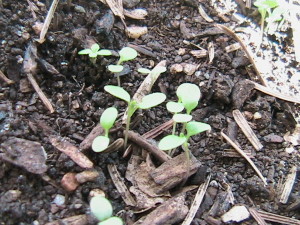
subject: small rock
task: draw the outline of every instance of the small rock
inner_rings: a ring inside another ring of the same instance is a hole
[[[221,216],[223,222],[228,223],[236,222],[240,222],[250,217],[250,213],[249,212],[245,206],[234,206],[227,212]]]
[[[180,64],[173,64],[172,66],[171,64],[170,70],[171,74],[174,74],[179,73],[183,71],[183,66]]]
[[[84,171],[75,175],[76,180],[80,183],[84,183],[90,181],[94,181],[98,176],[99,178],[99,173],[95,170],[88,170]]]
[[[187,74],[185,75],[189,75],[189,76],[194,74],[197,69],[198,66],[194,64],[184,64],[183,71]]]
[[[127,27],[126,32],[128,37],[131,38],[136,39],[145,34],[148,33],[148,28],[146,27],[130,26],[132,27]]]
[[[179,48],[178,52],[178,56],[179,54],[181,56],[185,54],[186,50],[183,48]]]
[[[259,119],[263,118],[262,117],[261,113],[257,112],[255,112],[253,116],[253,117],[255,120]]]
[[[85,9],[81,6],[77,5],[76,4],[74,10],[79,13],[86,13]]]
[[[270,134],[266,136],[264,136],[264,141],[268,142],[268,143],[272,142],[270,143],[282,143],[284,139],[280,136],[278,135],[276,135],[272,133],[273,134]]]
[[[182,57],[179,55],[177,55],[174,60],[174,62],[178,63],[182,62]]]
[[[141,0],[123,0],[123,2],[124,6],[128,8],[132,8],[136,6],[140,1]]]
[[[61,206],[65,204],[65,196],[58,194],[57,194],[54,199],[53,202],[55,204],[58,206]]]
[[[20,196],[21,196],[22,192],[18,190],[10,190],[6,192],[1,198],[1,202],[9,203],[12,202],[17,201]]]
[[[64,175],[61,181],[61,184],[64,189],[68,191],[72,191],[76,190],[76,189],[79,185],[78,181],[77,181],[75,176],[77,175],[74,173],[68,173]]]

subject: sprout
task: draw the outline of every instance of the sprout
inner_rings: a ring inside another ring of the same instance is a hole
[[[139,103],[133,100],[131,100],[131,98],[128,92],[121,87],[118,86],[108,85],[104,87],[105,91],[106,91],[112,95],[125,101],[128,103],[127,115],[126,128],[124,147],[126,147],[127,146],[128,134],[131,118],[134,113],[137,109],[148,109],[158,105],[162,103],[166,98],[165,94],[161,93],[154,93],[147,95],[143,97],[141,102]]]
[[[93,140],[92,147],[93,151],[98,152],[100,152],[104,150],[108,147],[110,140],[108,136],[110,130],[115,122],[116,119],[118,114],[117,109],[113,107],[109,107],[111,108],[107,108],[102,114],[100,120],[100,124],[104,130],[105,132],[104,136],[98,136]]]
[[[112,217],[113,211],[112,205],[111,204],[109,200],[104,197],[98,195],[94,197],[93,197],[90,202],[90,206],[92,214],[100,221],[102,221],[97,224],[100,225],[123,225],[123,222],[121,218],[117,217]]]
[[[118,73],[120,73],[125,68],[121,65],[123,62],[132,60],[137,57],[137,51],[135,49],[128,47],[124,47],[119,51],[119,55],[120,57],[116,65],[110,65],[108,66],[108,70],[116,74],[118,83],[118,86],[120,86],[120,79]]]
[[[100,51],[100,46],[96,43],[92,45],[90,49],[85,49],[78,52],[79,55],[89,55],[90,58],[94,65],[96,62],[97,55],[98,56],[108,56],[112,55],[111,51],[110,50],[102,49]]]
[[[197,107],[199,101],[201,96],[201,93],[199,88],[197,85],[189,83],[182,83],[177,89],[176,93],[180,102],[183,104],[187,112],[187,114],[190,114],[193,109]]]

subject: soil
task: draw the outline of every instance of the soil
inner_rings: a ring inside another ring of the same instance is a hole
[[[85,170],[54,145],[50,137],[60,137],[77,147],[99,122],[100,115],[107,107],[114,106],[122,113],[127,109],[125,103],[103,91],[106,84],[117,84],[116,78],[107,70],[107,65],[116,63],[117,57],[99,57],[95,65],[85,56],[79,56],[78,51],[87,47],[89,43],[96,42],[103,48],[113,50],[117,53],[121,48],[130,44],[144,49],[135,60],[128,62],[129,72],[121,77],[122,86],[133,96],[146,76],[137,72],[138,67],[151,68],[163,59],[167,61],[167,71],[159,76],[151,91],[167,94],[167,101],[177,101],[176,90],[181,83],[187,82],[199,85],[202,95],[198,106],[193,113],[194,120],[210,124],[212,131],[192,137],[190,144],[191,153],[200,161],[201,165],[196,174],[186,181],[186,185],[201,185],[211,174],[211,181],[203,202],[191,224],[213,224],[206,218],[213,218],[221,224],[220,217],[234,205],[243,205],[276,214],[299,219],[299,182],[297,177],[286,205],[279,202],[282,191],[282,185],[293,167],[299,167],[299,142],[290,142],[283,138],[288,132],[293,133],[299,121],[299,105],[267,95],[255,89],[249,81],[255,72],[249,66],[249,62],[242,49],[227,53],[225,47],[236,42],[233,38],[215,28],[213,24],[222,24],[237,30],[248,29],[252,32],[241,33],[256,57],[260,57],[267,62],[265,66],[270,73],[263,74],[268,86],[279,92],[299,97],[300,85],[299,65],[295,60],[291,24],[287,21],[272,34],[264,34],[263,41],[259,47],[253,38],[261,33],[259,27],[260,16],[254,6],[246,9],[243,1],[210,1],[206,0],[166,1],[153,0],[145,1],[125,1],[128,9],[132,3],[135,8],[144,8],[149,12],[145,20],[125,19],[127,25],[148,26],[148,32],[137,39],[127,38],[122,20],[112,15],[108,6],[99,1],[60,1],[46,36],[46,40],[41,44],[35,42],[39,38],[37,24],[43,22],[52,1],[15,1],[1,1],[0,14],[0,70],[15,84],[9,84],[1,80],[0,87],[0,167],[0,224],[44,224],[58,220],[57,224],[97,224],[92,219],[81,223],[62,222],[66,218],[77,215],[90,215],[89,202],[91,190],[101,189],[112,202],[115,214],[123,218],[127,225],[150,213],[127,205],[114,185],[107,169],[108,164],[116,165],[120,175],[124,178],[130,156],[123,157],[123,150],[110,153],[95,153],[90,148],[82,152],[92,163],[98,174],[98,178],[81,184],[73,191],[67,191],[61,182],[64,175],[71,172],[76,174]],[[157,107],[137,113],[142,118],[132,130],[142,135],[172,118],[164,103]],[[51,114],[30,84],[23,66],[26,62],[26,53],[33,44],[37,46],[36,71],[32,72],[39,86],[53,105],[55,112]],[[258,151],[252,146],[235,122],[232,113],[233,109],[240,109],[264,147]],[[267,179],[267,187],[244,158],[236,154],[223,154],[233,148],[220,136],[222,130],[244,150],[251,153],[253,162]],[[183,63],[197,65],[191,76],[184,72],[170,73],[172,65]],[[214,48],[213,56],[198,58],[192,55],[191,50],[208,49],[212,44]],[[198,12],[199,3],[214,22],[207,22]],[[188,191],[185,205],[189,207],[197,190]],[[110,134],[113,140],[124,136],[120,129]],[[229,203],[221,197],[231,192],[233,200]],[[247,221],[239,224],[257,224],[251,216]],[[167,129],[156,141],[169,133]],[[158,161],[153,157],[154,164],[159,165]],[[125,181],[125,185],[131,186],[130,181]],[[179,185],[171,190],[179,191]],[[212,205],[218,209],[214,211]]]

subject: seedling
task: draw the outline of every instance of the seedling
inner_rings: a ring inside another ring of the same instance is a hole
[[[111,108],[107,108],[102,114],[100,119],[100,123],[105,132],[104,136],[97,136],[94,140],[92,144],[92,147],[93,151],[98,152],[100,152],[104,150],[108,147],[110,140],[108,136],[109,135],[109,131],[112,127],[114,124],[118,114],[117,109],[113,107],[109,107]]]
[[[90,208],[93,215],[100,221],[98,224],[99,225],[123,225],[123,222],[121,218],[113,216],[113,209],[111,204],[109,200],[104,197],[98,195],[94,197],[93,197],[90,202]]]
[[[118,73],[120,73],[124,68],[121,64],[126,61],[128,61],[132,60],[137,57],[137,51],[135,49],[128,47],[124,47],[119,51],[119,55],[120,57],[116,65],[110,65],[108,66],[108,70],[115,74],[117,78],[118,84],[119,87],[120,85],[120,79]]]
[[[127,144],[129,127],[130,127],[131,118],[134,113],[137,109],[148,109],[158,105],[162,103],[166,98],[165,94],[161,93],[154,93],[147,95],[143,97],[140,103],[134,100],[131,100],[131,98],[129,94],[126,90],[118,86],[108,85],[104,87],[105,91],[106,91],[112,95],[125,101],[128,103],[127,114],[126,128],[124,142],[124,148],[126,148]]]
[[[108,56],[112,55],[111,51],[110,50],[102,49],[100,51],[100,46],[96,43],[92,45],[90,49],[85,49],[78,52],[79,55],[89,55],[90,59],[94,65],[95,64],[96,64],[97,55],[98,56]]]

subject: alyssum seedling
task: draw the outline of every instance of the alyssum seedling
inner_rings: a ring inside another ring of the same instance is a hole
[[[96,43],[92,45],[91,48],[82,50],[77,53],[80,55],[89,55],[89,57],[93,64],[97,64],[96,63],[97,56],[108,56],[112,55],[111,51],[106,49],[100,49],[100,46]]]
[[[105,132],[104,136],[98,136],[93,140],[92,147],[93,151],[98,152],[100,152],[104,150],[108,147],[110,140],[108,136],[109,135],[109,131],[114,124],[118,114],[117,109],[113,107],[109,107],[111,108],[107,108],[102,114],[100,118],[100,123]]]
[[[94,197],[93,197],[90,202],[90,208],[93,215],[100,221],[98,224],[99,225],[123,225],[123,222],[121,218],[115,216],[111,216],[113,215],[113,209],[111,204],[109,200],[104,197],[98,195]]]
[[[128,146],[127,145],[129,127],[130,127],[131,118],[134,113],[137,109],[148,109],[158,105],[162,103],[166,98],[165,94],[161,93],[154,93],[147,95],[143,97],[141,102],[138,103],[137,101],[133,100],[131,100],[131,98],[129,94],[126,90],[118,86],[108,85],[104,87],[105,91],[106,91],[112,95],[125,101],[128,103],[127,114],[126,128],[124,142],[124,147]]]
[[[120,85],[120,79],[118,73],[120,73],[124,68],[121,64],[126,61],[129,61],[137,57],[137,51],[135,49],[128,47],[123,47],[119,52],[119,57],[120,57],[116,65],[110,65],[108,66],[108,70],[115,74],[117,78],[118,84],[119,87]]]

